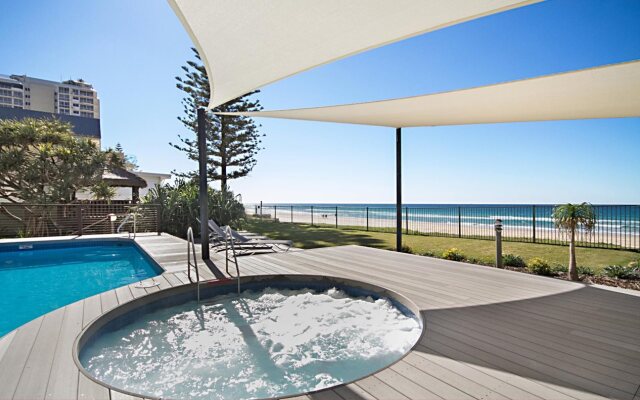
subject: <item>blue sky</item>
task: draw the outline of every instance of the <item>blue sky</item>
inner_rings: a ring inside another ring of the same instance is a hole
[[[300,74],[264,88],[259,97],[265,109],[293,108],[408,96],[468,87],[637,59],[640,55],[640,1],[553,0],[465,23],[378,49]],[[25,0],[4,4],[0,19],[0,73],[15,73],[56,80],[81,77],[94,84],[101,100],[103,146],[113,146],[119,141],[129,153],[136,155],[143,170],[162,172],[192,169],[196,166],[167,144],[185,131],[176,118],[182,111],[181,92],[176,89],[174,78],[190,55],[190,40],[166,2],[160,0],[42,1]],[[408,203],[549,203],[573,201],[600,203],[640,203],[640,169],[637,164],[640,147],[640,118],[627,119],[507,124],[404,129],[404,200]],[[384,128],[261,119],[265,139],[252,175],[230,184],[247,202],[394,202],[394,131]]]

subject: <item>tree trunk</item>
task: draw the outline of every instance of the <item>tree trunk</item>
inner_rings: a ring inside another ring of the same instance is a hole
[[[569,270],[568,269],[569,278],[574,281],[577,281],[578,279],[577,267],[575,251],[575,229],[571,229],[571,233],[569,251],[570,251]]]

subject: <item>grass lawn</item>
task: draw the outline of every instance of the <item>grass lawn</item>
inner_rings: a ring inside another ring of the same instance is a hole
[[[298,224],[282,223],[249,219],[246,230],[265,235],[273,239],[289,239],[294,241],[294,246],[305,249],[321,247],[344,245],[360,245],[393,250],[395,246],[395,234],[348,229],[339,229]],[[445,250],[453,247],[458,248],[468,258],[474,258],[488,264],[494,263],[495,243],[489,240],[467,239],[435,237],[416,235],[403,235],[404,244],[410,247],[414,253],[419,254],[430,252],[440,256]],[[503,254],[509,253],[521,256],[525,261],[535,257],[541,257],[553,264],[568,265],[568,246],[507,242],[503,242]],[[578,247],[576,251],[578,264],[598,270],[605,266],[614,264],[621,265],[626,265],[631,261],[640,259],[640,253],[629,251],[587,248]]]

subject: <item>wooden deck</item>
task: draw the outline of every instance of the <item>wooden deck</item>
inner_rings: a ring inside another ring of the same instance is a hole
[[[404,359],[381,372],[352,384],[297,398],[339,400],[365,399],[589,399],[606,398],[640,400],[640,295],[635,292],[591,286],[490,268],[355,246],[347,246],[265,255],[247,256],[239,259],[242,274],[309,273],[339,276],[367,281],[402,293],[419,306],[425,319],[427,332],[422,341]],[[187,282],[185,271],[186,242],[168,235],[140,237],[136,241],[168,271],[156,279],[161,286],[141,290],[130,285],[94,296],[54,311],[30,322],[0,339],[0,399],[133,399],[92,382],[80,374],[72,360],[71,347],[81,329],[102,313],[134,298]],[[219,276],[225,267],[213,271]],[[205,278],[212,278],[214,273],[206,272]]]

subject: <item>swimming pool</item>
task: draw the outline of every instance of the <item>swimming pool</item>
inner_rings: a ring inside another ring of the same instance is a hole
[[[0,332],[0,336],[37,317],[55,309],[96,294],[160,274],[163,270],[132,241],[125,239],[92,240],[78,240],[27,242],[0,244]]]
[[[423,332],[423,322],[418,308],[407,299],[384,288],[348,279],[307,275],[267,275],[242,277],[242,293],[237,294],[235,281],[211,284],[201,289],[201,301],[197,302],[195,283],[158,292],[130,302],[107,313],[93,323],[78,338],[73,350],[76,363],[88,377],[104,385],[139,397],[165,399],[254,399],[277,398],[321,390],[363,378],[398,361],[414,346]]]

